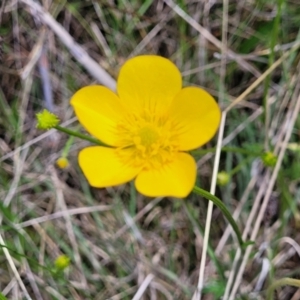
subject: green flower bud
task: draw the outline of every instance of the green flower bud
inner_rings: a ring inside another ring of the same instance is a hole
[[[61,256],[58,256],[54,263],[56,268],[59,270],[63,270],[67,268],[70,264],[70,258],[68,256],[64,255],[59,255]]]
[[[218,173],[217,178],[217,184],[221,186],[223,186],[227,185],[230,179],[230,174],[226,173],[228,172],[222,171]]]
[[[272,167],[274,167],[276,164],[277,160],[277,156],[275,156],[272,152],[268,151],[269,152],[264,153],[262,157],[262,160],[265,166]]]
[[[39,129],[49,130],[49,129],[53,128],[59,124],[60,122],[59,118],[54,114],[45,109],[41,112],[36,114],[37,122],[37,123],[36,127]]]

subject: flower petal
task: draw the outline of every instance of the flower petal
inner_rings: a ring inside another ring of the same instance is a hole
[[[167,108],[168,108],[176,94],[181,90],[182,84],[181,74],[176,66],[169,60],[160,56],[145,55],[141,56],[138,56],[127,61],[122,67],[120,71],[117,83],[117,90],[122,102],[133,113],[138,113],[145,110],[151,113],[154,113],[158,111],[161,113]]]
[[[118,185],[125,183],[135,178],[138,173],[140,169],[134,167],[123,163],[119,158],[116,152],[117,150],[113,148],[104,147],[98,146],[84,148],[79,154],[79,164],[83,172],[91,186],[98,187],[106,187]]]
[[[177,153],[174,161],[163,166],[160,169],[144,170],[136,177],[135,183],[137,190],[141,193],[147,196],[153,197],[162,196],[171,196],[181,198],[186,197],[191,191],[195,183],[196,177],[196,165],[195,161],[192,156],[186,153]]]
[[[172,103],[169,112],[170,119],[172,119],[175,125],[174,129],[177,134],[179,145],[179,151],[185,151],[191,150],[201,146],[208,142],[215,134],[219,126],[221,114],[220,108],[212,96],[202,89],[195,87],[188,87],[181,90]]]
[[[71,104],[74,108],[76,114],[80,122],[88,132],[106,144],[113,146],[119,146],[118,139],[118,132],[116,126],[122,116],[122,107],[120,103],[120,100],[117,95],[107,88],[99,85],[88,86],[81,89],[75,93],[71,100]]]

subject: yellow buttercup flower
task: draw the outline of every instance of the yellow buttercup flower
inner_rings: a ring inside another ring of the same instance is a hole
[[[191,87],[182,88],[181,74],[175,65],[169,60],[159,56],[145,55],[130,59],[121,68],[117,82],[117,94],[103,86],[89,86],[81,89],[71,98],[71,103],[80,122],[88,132],[110,147],[94,146],[83,149],[79,154],[79,164],[91,185],[95,187],[105,187],[119,185],[135,179],[135,186],[140,193],[150,197],[163,196],[186,197],[191,191],[196,181],[196,164],[194,158],[189,154],[185,152],[199,147],[208,142],[215,134],[219,125],[220,117],[220,110],[214,99],[205,91],[199,88]]]

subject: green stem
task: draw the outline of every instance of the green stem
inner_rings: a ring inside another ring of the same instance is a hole
[[[231,176],[232,176],[239,172],[243,167],[245,165],[254,158],[251,157],[249,157],[247,158],[242,161],[234,168],[229,172],[227,173]]]
[[[96,139],[80,133],[57,125],[54,128],[71,136],[74,136],[84,140],[86,140],[95,144],[97,144],[103,146],[108,146],[106,145],[100,141]]]
[[[278,280],[277,280],[268,288],[267,293],[267,300],[272,300],[273,298],[273,293],[275,289],[281,286],[287,285],[291,286],[300,287],[300,280],[291,278],[283,278]]]
[[[72,145],[75,137],[73,136],[69,136],[69,137],[62,152],[62,155],[61,156],[65,158],[67,158],[68,155]]]
[[[242,236],[240,232],[236,223],[231,214],[224,204],[220,199],[208,192],[196,186],[193,189],[193,190],[196,194],[200,195],[209,200],[213,202],[222,212],[228,221],[231,225],[238,239],[238,241],[243,251],[247,244],[249,243],[244,243]]]

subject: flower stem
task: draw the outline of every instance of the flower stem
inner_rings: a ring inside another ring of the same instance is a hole
[[[106,145],[97,139],[94,138],[80,133],[66,128],[58,125],[57,124],[54,128],[71,136],[74,136],[84,140],[86,140],[95,144],[103,146],[107,146]]]
[[[75,137],[73,136],[69,136],[69,137],[62,152],[62,153],[61,157],[66,158],[67,158],[68,155],[71,147],[73,143]]]
[[[242,249],[243,252],[245,247],[246,246],[250,243],[247,242],[245,243],[242,238],[242,236],[240,232],[236,223],[231,214],[228,210],[224,204],[220,199],[208,192],[196,186],[193,189],[193,190],[196,194],[200,195],[209,200],[213,202],[222,212],[228,221],[231,225],[237,236],[238,240],[239,243]]]

